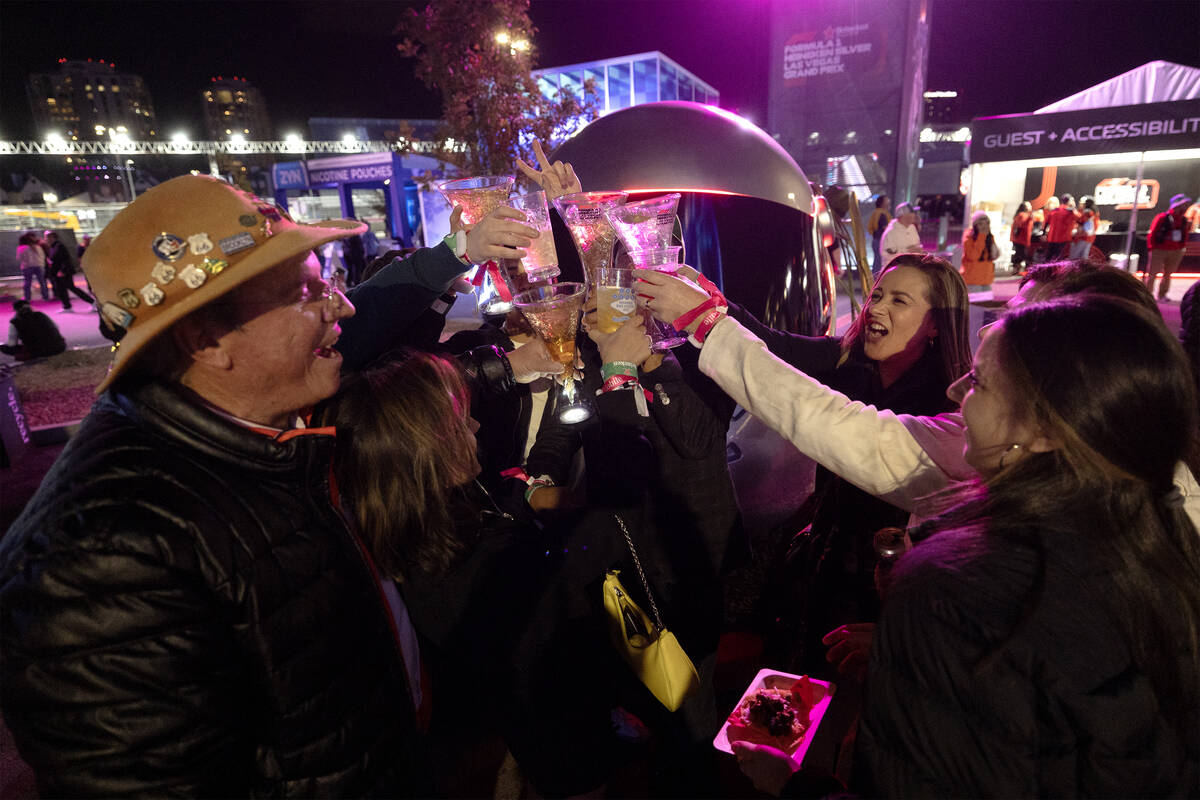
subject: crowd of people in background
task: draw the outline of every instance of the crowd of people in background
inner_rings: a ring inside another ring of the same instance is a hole
[[[976,212],[962,238],[962,266],[922,251],[917,208],[880,197],[868,222],[877,272],[862,311],[844,336],[804,336],[765,325],[693,268],[633,271],[645,313],[601,331],[594,293],[583,307],[572,383],[596,410],[584,424],[561,420],[563,366],[517,311],[447,339],[443,325],[463,276],[485,261],[504,263],[518,291],[531,288],[518,262],[538,233],[507,205],[468,226],[456,211],[444,241],[370,262],[358,220],[298,224],[279,208],[210,176],[181,176],[145,191],[86,246],[81,267],[120,339],[96,405],[0,545],[0,708],[44,795],[467,796],[463,777],[498,738],[494,769],[521,776],[525,796],[598,797],[631,760],[648,762],[648,796],[721,796],[729,790],[711,741],[729,712],[716,688],[726,576],[754,561],[726,460],[728,426],[738,404],[820,465],[815,490],[764,580],[758,612],[763,664],[835,682],[845,721],[829,764],[801,763],[771,744],[732,742],[736,764],[758,790],[777,796],[1171,796],[1200,794],[1200,367],[1165,326],[1147,281],[1080,256],[1099,225],[1092,202],[1066,196],[1046,217],[1047,262],[1032,263],[1036,211],[1023,204],[1012,226],[1026,272],[1017,295],[971,353],[970,293],[991,287],[999,251],[987,212]],[[664,618],[695,666],[697,686],[674,712],[655,699],[613,648],[600,588],[613,568],[626,575],[629,594]],[[535,149],[539,164],[516,166],[551,198],[584,190],[573,169]],[[1187,229],[1173,205],[1150,232],[1166,287]],[[23,237],[26,296],[57,252]],[[685,345],[656,353],[646,332],[651,317],[688,337]]]

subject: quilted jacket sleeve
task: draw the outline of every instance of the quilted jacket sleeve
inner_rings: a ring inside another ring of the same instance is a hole
[[[189,565],[171,553],[172,530],[189,526],[188,519],[168,519],[126,504],[121,520],[107,519],[103,513],[88,516],[85,529],[102,533],[84,537],[84,513],[60,520],[59,528],[38,530],[20,553],[4,553],[6,565],[0,590],[2,665],[0,701],[23,758],[33,767],[43,796],[228,796],[252,784],[253,732],[238,725],[255,694],[228,633],[222,634],[222,609],[202,591]],[[147,531],[138,546],[127,536],[105,536],[116,529]]]

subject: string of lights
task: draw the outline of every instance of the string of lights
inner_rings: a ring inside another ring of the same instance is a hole
[[[62,156],[81,155],[206,155],[229,154],[346,154],[384,152],[436,153],[441,152],[463,152],[466,148],[464,143],[448,140],[443,142],[421,141],[363,141],[359,140],[311,141],[292,139],[281,141],[194,141],[190,140],[154,141],[71,141],[59,138],[43,141],[0,141],[0,155],[20,154]]]

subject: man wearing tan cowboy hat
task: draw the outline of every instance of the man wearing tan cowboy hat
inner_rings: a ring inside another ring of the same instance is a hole
[[[367,554],[342,516],[329,478],[335,431],[304,428],[304,411],[337,390],[343,358],[336,348],[341,329],[356,320],[352,301],[321,279],[313,248],[363,231],[362,224],[344,219],[300,226],[276,208],[213,178],[184,176],[152,188],[119,214],[91,244],[82,263],[104,318],[124,331],[98,401],[33,498],[0,543],[0,705],[23,758],[34,768],[42,795],[428,795],[416,719],[422,701],[415,639],[400,597],[382,587]],[[384,268],[380,282],[363,284],[368,332],[362,349],[433,299],[466,267],[445,244]],[[510,209],[474,226],[466,246],[480,258],[512,257],[532,233]]]

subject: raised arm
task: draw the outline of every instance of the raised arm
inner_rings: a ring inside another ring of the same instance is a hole
[[[855,402],[800,372],[771,354],[763,343],[732,318],[725,318],[712,329],[701,352],[700,368],[742,406],[787,439],[802,452],[864,491],[912,512],[916,499],[945,487],[952,479],[914,437],[905,424],[918,424],[922,418],[906,417]]]

